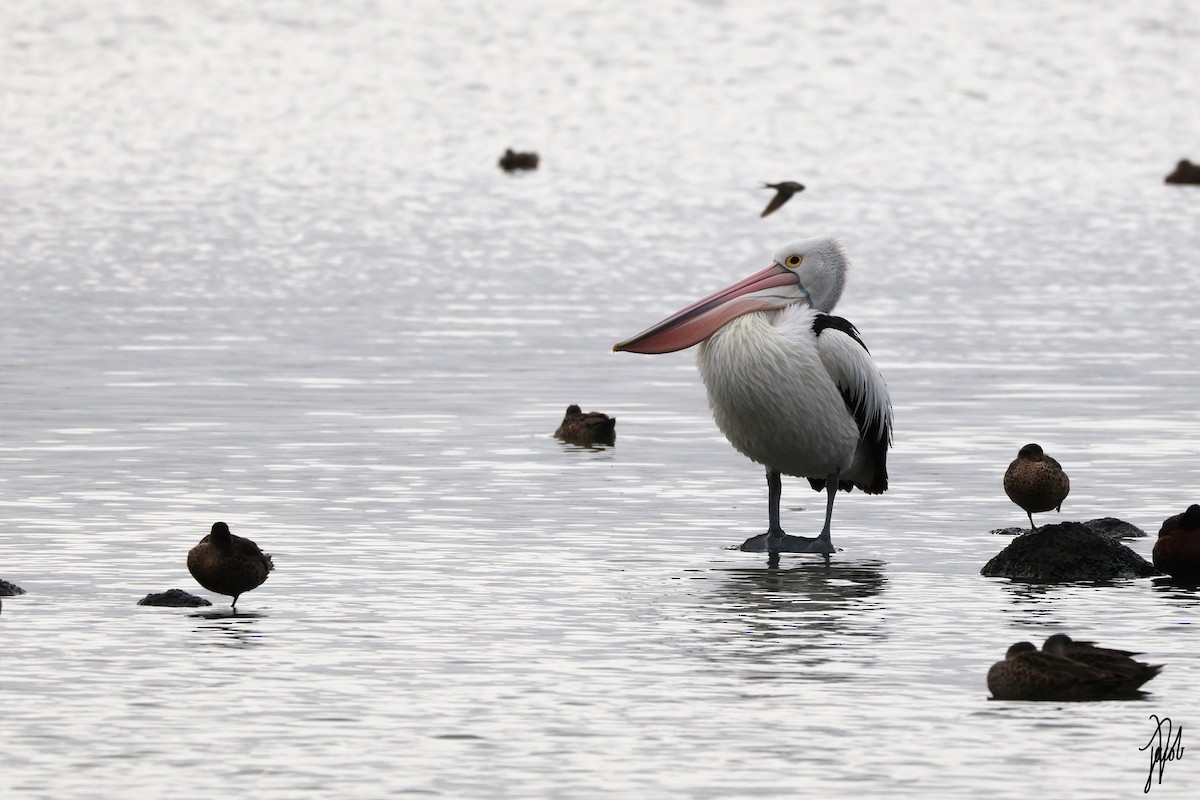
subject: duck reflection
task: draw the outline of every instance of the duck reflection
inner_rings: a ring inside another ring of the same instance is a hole
[[[264,638],[259,629],[252,626],[260,619],[265,619],[267,615],[255,612],[242,612],[225,609],[210,609],[189,614],[190,618],[204,620],[196,625],[196,630],[220,633],[221,638],[213,643],[242,647],[258,643]]]
[[[1167,576],[1152,579],[1152,588],[1154,592],[1162,595],[1164,599],[1172,601],[1174,605],[1189,607],[1200,606],[1200,586],[1195,583],[1179,581]]]
[[[875,647],[863,647],[888,637],[886,629],[881,623],[882,605],[879,596],[888,584],[882,560],[821,562],[807,560],[773,568],[749,567],[718,568],[704,572],[704,578],[713,585],[702,619],[720,624],[723,642],[704,644],[706,658],[722,662],[725,670],[733,660],[745,666],[772,665],[769,672],[746,676],[776,679],[845,681],[857,664],[876,661]],[[812,668],[828,664],[835,669],[822,671]]]

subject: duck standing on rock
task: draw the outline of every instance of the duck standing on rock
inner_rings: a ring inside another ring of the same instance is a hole
[[[1200,505],[1192,504],[1184,513],[1175,515],[1164,521],[1153,549],[1152,559],[1154,566],[1178,581],[1200,583]]]
[[[1013,502],[1027,512],[1031,525],[1031,529],[1036,530],[1031,513],[1054,510],[1061,511],[1061,504],[1069,494],[1070,486],[1069,478],[1055,459],[1045,454],[1039,444],[1031,443],[1021,448],[1016,459],[1011,462],[1004,476],[1003,484],[1006,493]]]
[[[578,405],[572,404],[567,407],[563,421],[555,432],[555,437],[571,444],[590,446],[597,444],[615,445],[615,426],[616,418],[597,411],[584,413]]]
[[[188,554],[187,564],[189,571],[201,586],[210,591],[234,597],[231,608],[236,608],[236,602],[240,594],[254,589],[261,585],[274,568],[271,556],[265,553],[252,540],[232,534],[227,524],[223,522],[215,522],[209,532]]]

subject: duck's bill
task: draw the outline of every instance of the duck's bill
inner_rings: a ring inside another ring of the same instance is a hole
[[[629,339],[614,345],[613,350],[652,354],[668,353],[688,348],[706,339],[732,320],[747,313],[778,308],[791,300],[772,291],[780,287],[797,285],[796,274],[776,263],[704,298]]]

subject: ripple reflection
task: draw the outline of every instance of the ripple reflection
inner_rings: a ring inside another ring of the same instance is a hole
[[[712,569],[707,575],[713,579],[705,621],[716,624],[721,641],[708,644],[705,657],[727,668],[733,661],[749,678],[830,681],[839,682],[859,679],[862,665],[877,661],[876,645],[889,636],[886,626],[880,624],[883,615],[880,597],[888,585],[884,561],[868,560],[856,562],[808,563],[763,569],[738,567]]]

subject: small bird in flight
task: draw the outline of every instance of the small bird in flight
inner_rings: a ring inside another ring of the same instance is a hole
[[[776,190],[776,194],[761,214],[760,217],[764,217],[774,212],[784,204],[795,194],[804,190],[804,185],[793,181],[786,181],[774,184],[763,183],[763,188],[770,188]]]

